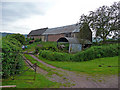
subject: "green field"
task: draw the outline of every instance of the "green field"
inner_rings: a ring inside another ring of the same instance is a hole
[[[111,75],[118,74],[118,56],[114,57],[110,57],[95,59],[90,61],[78,62],[66,62],[52,61],[47,60],[41,57],[37,57],[42,60],[43,60],[47,63],[55,66],[61,68],[69,70],[74,71],[80,72],[92,75],[100,74],[104,75],[102,74],[107,75]],[[99,67],[100,64],[102,67]]]

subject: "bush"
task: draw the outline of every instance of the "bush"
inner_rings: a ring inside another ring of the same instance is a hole
[[[35,42],[40,42],[41,41],[41,37],[40,39],[35,39]]]
[[[2,63],[2,77],[5,78],[11,75],[19,73],[19,71],[16,71],[16,69],[19,70],[22,68],[22,63],[23,59],[21,54],[19,53],[22,51],[21,47],[21,43],[14,38],[12,38],[4,37],[2,40],[2,54],[1,52],[2,58],[1,57]]]
[[[51,42],[41,42],[38,44],[37,45],[35,48],[35,53],[36,53],[40,50],[47,50],[54,51],[58,51],[57,44],[58,43],[53,42],[55,43]]]
[[[22,44],[26,43],[25,42],[25,36],[20,34],[12,34],[5,36],[8,38],[14,38],[20,42]]]
[[[54,61],[70,61],[71,60],[71,56],[73,56],[67,53],[64,53],[54,52],[46,50],[40,50],[39,53],[40,56],[49,60]]]
[[[65,53],[55,52],[50,51],[46,50],[39,50],[39,54],[40,56],[49,60],[56,61],[86,61],[91,60],[97,58],[109,57],[118,56],[120,53],[119,54],[120,50],[120,46],[117,44],[109,44],[111,45],[96,46],[91,47],[87,49],[84,51],[82,51],[72,55],[72,54]]]
[[[109,57],[118,56],[118,54],[120,46],[117,44],[110,44],[110,45],[96,46],[90,47],[92,48],[87,49],[84,51],[79,52],[73,56],[73,61],[86,61],[91,60],[97,58]]]

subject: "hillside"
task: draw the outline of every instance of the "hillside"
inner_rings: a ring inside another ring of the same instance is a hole
[[[14,33],[10,33],[4,32],[0,32],[1,35],[2,33],[2,37],[3,37],[10,34],[16,34]],[[24,38],[27,38],[27,34],[22,34],[26,37]]]

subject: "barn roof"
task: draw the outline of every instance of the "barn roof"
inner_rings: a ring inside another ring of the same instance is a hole
[[[70,44],[79,44],[80,43],[77,38],[70,38],[66,37],[66,38]]]
[[[78,40],[77,38],[69,37],[61,37],[63,38],[59,38],[57,42],[69,42],[71,44],[92,44],[92,42],[88,40],[84,39],[82,39]]]
[[[43,34],[44,35],[50,34],[54,34],[67,33],[75,32],[79,32],[79,25],[77,24],[72,24],[74,25],[69,25],[60,27],[52,28],[47,29]]]
[[[47,29],[49,28],[40,28],[42,29],[32,30],[28,35],[28,36],[31,35],[31,36],[34,35],[42,35],[46,30]]]

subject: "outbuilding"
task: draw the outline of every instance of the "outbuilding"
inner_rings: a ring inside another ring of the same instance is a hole
[[[69,37],[62,37],[58,39],[57,42],[57,46],[59,42],[60,44],[60,42],[63,43],[69,43],[69,53],[75,53],[84,49],[85,48],[89,47],[92,43],[88,40],[82,40],[84,39],[78,40],[77,38]]]
[[[43,28],[39,29],[33,30],[26,36],[29,38],[31,38],[35,40],[36,39],[42,39],[40,40],[44,41],[45,37],[46,36],[42,35],[48,28]]]

